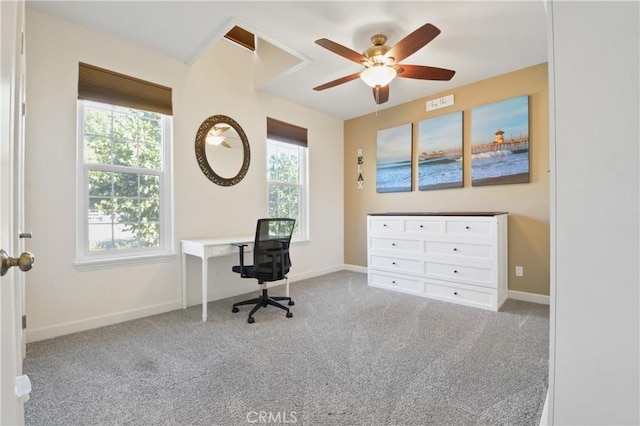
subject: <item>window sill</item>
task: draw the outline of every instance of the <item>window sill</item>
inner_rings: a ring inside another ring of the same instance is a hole
[[[292,244],[296,244],[300,243],[301,244],[310,243],[310,239],[307,237],[293,237],[291,241]]]
[[[136,255],[125,257],[92,259],[77,260],[74,265],[78,271],[89,271],[132,266],[153,263],[161,263],[170,261],[175,259],[176,255],[175,253],[164,253],[160,254]]]

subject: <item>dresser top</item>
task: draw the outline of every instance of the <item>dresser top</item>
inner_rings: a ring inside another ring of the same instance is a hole
[[[509,212],[387,212],[385,213],[369,213],[368,216],[493,216],[505,214]]]

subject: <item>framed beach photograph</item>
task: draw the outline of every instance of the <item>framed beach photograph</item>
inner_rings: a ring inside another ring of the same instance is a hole
[[[412,190],[412,123],[377,131],[377,148],[376,187],[378,193],[397,192],[406,192]]]
[[[529,183],[529,105],[527,95],[473,108],[471,112],[471,129],[472,133],[471,152],[471,164],[472,186],[479,186],[500,184]]]
[[[418,187],[420,191],[427,190],[463,187],[463,129],[462,110],[441,116],[424,120],[418,123],[418,151],[417,155],[418,173]]]

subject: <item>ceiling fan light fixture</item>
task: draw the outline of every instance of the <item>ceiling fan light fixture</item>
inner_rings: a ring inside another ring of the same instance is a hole
[[[397,71],[393,68],[388,66],[382,65],[374,65],[374,66],[367,68],[363,71],[360,74],[361,79],[368,85],[371,87],[381,86],[385,86],[389,84],[397,75]]]
[[[221,144],[225,141],[225,137],[223,136],[216,136],[209,134],[206,138],[205,140],[207,144],[216,146]]]

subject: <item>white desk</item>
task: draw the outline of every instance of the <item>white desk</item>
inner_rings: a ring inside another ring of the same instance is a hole
[[[184,310],[187,306],[187,267],[186,256],[190,255],[198,257],[202,259],[202,315],[203,321],[207,321],[207,306],[208,298],[207,294],[208,272],[208,259],[212,257],[219,257],[234,254],[238,256],[238,247],[232,246],[231,243],[243,243],[248,245],[245,249],[245,253],[252,251],[255,236],[241,236],[239,237],[212,238],[185,240],[181,240],[182,260],[182,269],[183,273],[182,282],[182,306]]]

